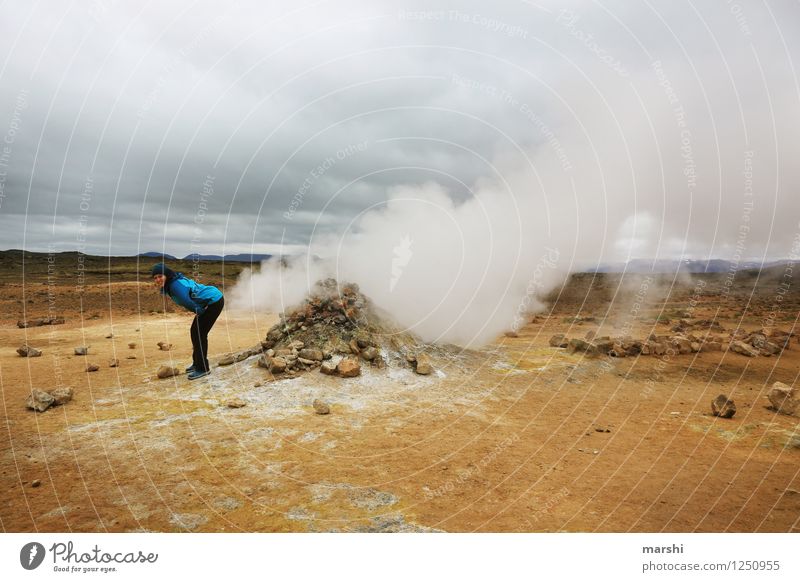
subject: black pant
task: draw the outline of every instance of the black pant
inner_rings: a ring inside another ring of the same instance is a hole
[[[209,371],[210,367],[208,359],[208,334],[216,321],[222,310],[224,305],[224,297],[207,306],[206,310],[200,315],[196,315],[191,326],[191,337],[193,348],[193,365],[196,371]]]

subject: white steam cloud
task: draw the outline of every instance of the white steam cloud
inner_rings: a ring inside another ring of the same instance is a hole
[[[741,41],[741,31],[723,22],[688,52],[657,36],[651,49],[632,50],[613,45],[611,34],[605,36],[615,59],[626,63],[624,76],[601,62],[582,68],[569,58],[546,80],[516,68],[512,83],[496,86],[490,78],[471,78],[468,65],[456,66],[446,98],[449,108],[485,112],[475,125],[462,127],[508,138],[503,126],[525,127],[526,140],[500,139],[492,160],[473,155],[485,178],[471,184],[430,162],[431,175],[444,174],[443,179],[389,188],[383,201],[353,217],[349,226],[335,233],[325,232],[325,208],[316,223],[320,231],[309,240],[307,257],[295,259],[287,269],[268,264],[261,273],[247,274],[233,291],[233,306],[279,311],[300,300],[317,278],[324,275],[358,283],[365,293],[403,325],[428,340],[478,346],[519,325],[522,314],[537,309],[539,298],[563,282],[568,273],[605,262],[624,262],[633,259],[691,259],[768,260],[790,257],[793,240],[800,235],[799,169],[794,159],[800,150],[800,136],[788,121],[796,120],[800,91],[785,43],[760,41],[757,53]],[[563,34],[574,38],[575,27],[565,25]],[[397,147],[413,147],[413,141],[397,140]],[[448,189],[461,182],[468,194]],[[580,21],[583,28],[593,26],[588,17]],[[383,167],[395,170],[389,155]],[[646,25],[658,30],[658,21]]]

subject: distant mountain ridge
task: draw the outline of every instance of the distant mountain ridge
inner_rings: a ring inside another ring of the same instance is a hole
[[[759,270],[788,264],[789,260],[769,261],[762,262],[756,261],[745,261],[737,262],[720,259],[698,260],[685,259],[679,260],[632,259],[626,263],[608,263],[599,265],[595,268],[587,268],[585,272],[608,273],[674,273],[680,271],[688,273],[721,273],[742,270]]]
[[[274,255],[268,254],[245,253],[222,255],[200,254],[190,254],[180,259],[174,256],[168,254],[155,252],[147,252],[138,254],[139,257],[156,258],[162,258],[165,260],[173,260],[196,261],[196,260],[209,261],[241,262],[248,263],[256,263],[270,259]]]

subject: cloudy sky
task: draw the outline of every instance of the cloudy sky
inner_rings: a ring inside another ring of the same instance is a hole
[[[639,256],[787,257],[800,230],[798,183],[800,7],[797,2],[637,2],[419,1],[131,2],[98,0],[90,2],[45,1],[4,6],[0,26],[0,248],[79,250],[97,254],[174,253],[303,252],[314,238],[358,229],[360,219],[410,187],[419,196],[447,197],[454,210],[474,199],[491,206],[494,195],[515,200],[507,222],[543,233],[537,244],[548,244],[579,260],[619,260]]]

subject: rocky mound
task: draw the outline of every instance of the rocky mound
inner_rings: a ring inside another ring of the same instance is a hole
[[[280,317],[280,321],[270,329],[260,347],[259,366],[269,369],[274,374],[290,374],[319,367],[323,373],[345,377],[359,376],[362,362],[381,369],[387,365],[410,367],[421,374],[429,374],[434,370],[425,351],[430,348],[413,335],[397,327],[388,315],[380,311],[360,290],[356,283],[338,283],[335,279],[329,278],[316,283],[311,292],[301,304],[286,310]],[[220,365],[229,364],[254,354],[256,350],[251,349],[239,354],[232,354],[221,360]]]
[[[579,338],[568,338],[562,334],[556,334],[550,338],[549,345],[553,347],[567,348],[571,353],[578,352],[616,357],[644,355],[665,355],[690,354],[699,352],[728,350],[749,357],[778,355],[789,348],[792,333],[780,330],[764,330],[749,332],[739,329],[728,335],[682,333],[674,335],[660,335],[652,334],[646,339],[642,340],[624,336],[612,337],[608,336]]]

